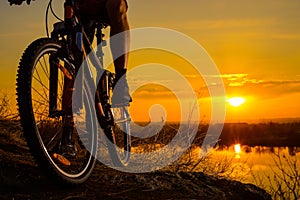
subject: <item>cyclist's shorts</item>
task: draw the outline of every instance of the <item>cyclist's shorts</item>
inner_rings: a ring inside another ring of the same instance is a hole
[[[106,8],[106,4],[107,0],[79,0],[78,2],[79,14],[82,16],[91,18],[92,17],[108,24],[110,24],[108,14]],[[124,1],[126,5],[126,10],[128,7],[128,5],[126,0],[122,0]]]

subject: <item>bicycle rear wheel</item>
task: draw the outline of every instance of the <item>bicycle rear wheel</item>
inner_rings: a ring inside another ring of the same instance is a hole
[[[131,152],[131,137],[130,120],[131,122],[130,116],[128,111],[128,107],[124,106],[125,107],[121,107],[111,108],[111,112],[114,119],[114,125],[112,126],[108,126],[105,130],[104,128],[104,132],[106,136],[106,141],[108,148],[109,153],[112,163],[113,167],[121,167],[126,166],[129,164]]]
[[[25,138],[31,151],[37,162],[45,172],[49,172],[56,177],[65,182],[75,184],[83,183],[91,174],[95,165],[97,149],[97,132],[94,118],[96,120],[92,95],[90,94],[89,87],[85,84],[83,88],[83,108],[76,115],[77,124],[75,136],[76,157],[70,161],[70,165],[61,163],[55,155],[59,148],[61,142],[63,121],[62,100],[62,95],[64,80],[64,74],[57,68],[53,70],[52,57],[61,48],[61,44],[54,40],[47,38],[42,38],[35,41],[25,50],[18,68],[17,83],[17,101],[19,109],[21,123],[23,128]],[[65,65],[65,61],[55,58],[62,66]],[[88,125],[82,121],[89,121]]]

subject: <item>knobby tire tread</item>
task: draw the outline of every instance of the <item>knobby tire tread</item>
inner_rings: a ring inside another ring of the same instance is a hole
[[[49,163],[48,159],[45,155],[43,150],[39,142],[35,129],[34,121],[35,121],[33,112],[32,108],[31,91],[31,79],[33,67],[36,57],[43,48],[48,48],[43,46],[56,44],[59,45],[59,44],[56,40],[48,38],[40,38],[33,42],[27,47],[22,56],[20,61],[17,73],[16,88],[17,104],[20,116],[20,121],[23,129],[23,133],[32,154],[40,168],[50,176],[48,177],[53,177],[59,181],[54,183],[59,183],[65,185],[75,185],[84,182],[88,177],[82,178],[82,180],[76,181],[69,181],[63,176],[56,172],[53,168]],[[91,174],[95,164],[94,161],[92,168],[87,176]]]

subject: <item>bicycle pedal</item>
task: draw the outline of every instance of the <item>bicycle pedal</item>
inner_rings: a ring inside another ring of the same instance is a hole
[[[66,166],[70,166],[71,164],[71,162],[66,158],[62,155],[55,153],[53,153],[53,157],[56,159],[62,164]]]

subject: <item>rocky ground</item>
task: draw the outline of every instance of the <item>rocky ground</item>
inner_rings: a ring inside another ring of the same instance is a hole
[[[271,196],[261,189],[253,185],[240,183],[240,182],[212,177],[201,173],[186,173],[182,172],[178,173],[163,171],[141,174],[132,174],[120,172],[109,168],[99,163],[97,164],[93,174],[87,182],[79,186],[62,186],[43,174],[39,167],[35,163],[24,140],[23,140],[20,126],[17,122],[0,120],[0,199],[99,199],[216,199],[220,200],[225,199],[253,199],[271,199]]]

